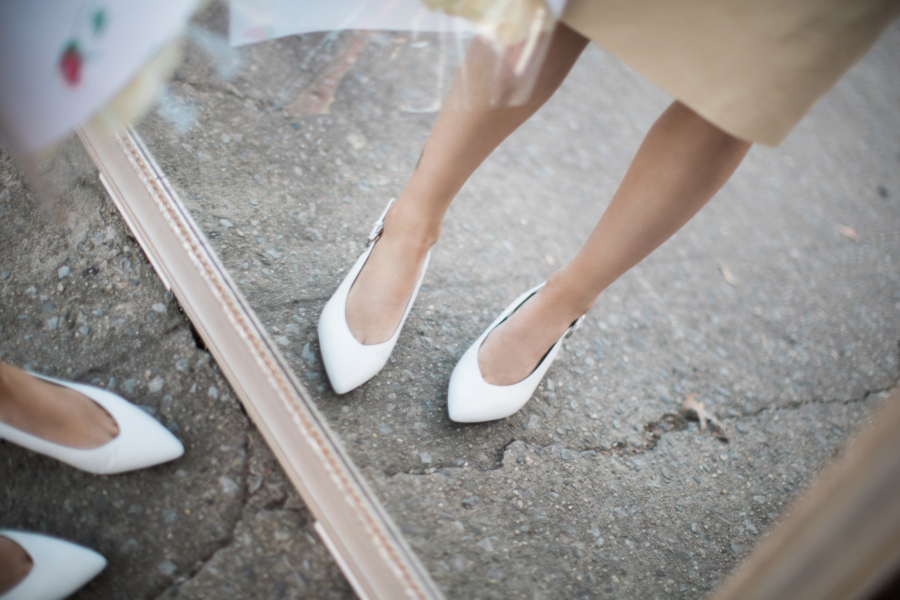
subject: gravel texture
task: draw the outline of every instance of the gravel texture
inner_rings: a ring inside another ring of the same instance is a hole
[[[113,476],[94,476],[0,441],[0,527],[51,534],[90,547],[107,557],[108,568],[73,597],[78,599],[197,598],[346,598],[354,596],[312,528],[311,517],[255,431],[211,357],[196,340],[189,323],[171,294],[167,293],[107,197],[84,150],[76,140],[68,140],[41,170],[51,192],[61,194],[51,205],[42,203],[6,151],[0,151],[0,274],[0,355],[6,363],[57,377],[92,384],[120,394],[159,420],[185,444],[185,455],[174,462],[138,472]]]
[[[779,149],[756,147],[714,201],[668,243],[606,290],[524,410],[498,423],[462,426],[449,422],[444,402],[450,371],[462,352],[514,297],[542,280],[576,252],[605,208],[644,134],[671,99],[597,47],[589,47],[557,95],[498,149],[468,183],[452,206],[420,294],[388,366],[372,381],[344,397],[331,393],[319,358],[315,326],[320,311],[360,251],[372,223],[391,196],[403,190],[435,115],[404,111],[400,91],[414,89],[417,77],[390,62],[391,50],[412,43],[407,35],[377,33],[368,37],[325,114],[298,114],[296,107],[360,38],[352,33],[288,38],[218,53],[195,40],[226,31],[226,12],[215,5],[199,19],[167,100],[140,127],[143,136],[269,331],[448,597],[699,597],[724,577],[851,435],[900,376],[900,118],[899,28],[896,23],[863,61],[815,107]],[[699,434],[695,426],[659,428],[691,393],[726,423],[730,444]],[[276,522],[257,514],[267,532]]]

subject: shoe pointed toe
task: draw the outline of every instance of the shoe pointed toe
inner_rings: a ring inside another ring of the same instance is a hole
[[[564,339],[575,325],[554,344],[534,371],[526,379],[511,385],[493,385],[484,380],[478,362],[478,351],[490,332],[540,289],[545,284],[541,284],[523,294],[513,301],[465,352],[452,373],[448,390],[448,416],[452,421],[464,423],[474,423],[502,419],[510,416],[521,410],[531,397],[560,350]]]
[[[365,345],[356,340],[348,328],[345,315],[346,294],[337,294],[326,304],[319,321],[318,330],[319,344],[324,368],[334,391],[339,395],[347,393],[358,387],[376,375],[387,362],[395,340],[375,345]]]
[[[93,474],[110,475],[150,467],[176,459],[184,453],[184,448],[180,441],[161,424],[141,409],[115,394],[93,386],[60,380],[37,374],[31,374],[50,383],[69,388],[85,396],[99,405],[112,417],[118,428],[118,434],[110,441],[96,448],[80,449],[57,444],[0,423],[0,437],[36,452],[49,456],[76,468]]]
[[[342,332],[338,326],[331,327],[323,311],[323,317],[320,321],[319,332],[320,350],[325,370],[333,390],[340,395],[347,393],[360,386],[373,377],[383,368],[389,357],[393,344],[382,348],[360,344],[348,331]]]
[[[477,347],[473,344],[456,365],[451,375],[448,390],[448,416],[452,421],[462,423],[471,423],[482,422],[489,419],[485,418],[486,401],[489,401],[491,395],[490,384],[484,381],[477,363],[477,352],[472,349]]]
[[[184,454],[184,447],[176,437],[157,421],[140,409],[129,404],[119,408],[117,421],[120,426],[119,434],[111,443],[118,444],[101,474],[115,474],[147,468],[175,460]]]
[[[467,392],[463,390],[457,390],[456,393],[448,394],[448,415],[451,420],[458,423],[476,423],[483,422],[494,419],[486,418],[481,409],[476,395]]]
[[[505,386],[494,385],[485,381],[479,367],[477,357],[484,336],[469,348],[452,372],[448,392],[448,415],[451,420],[462,423],[478,423],[506,418],[517,412],[527,403],[537,384],[531,377],[517,384]]]
[[[33,564],[30,573],[17,585],[5,594],[0,596],[0,600],[60,600],[69,596],[92,579],[104,569],[107,563],[106,559],[97,552],[67,541],[44,535],[7,530],[0,530],[0,536],[8,538],[17,544],[31,557]]]
[[[454,386],[452,380],[448,393],[448,415],[451,421],[461,423],[478,422],[476,407],[471,401],[472,397],[465,389],[459,389],[458,385]]]

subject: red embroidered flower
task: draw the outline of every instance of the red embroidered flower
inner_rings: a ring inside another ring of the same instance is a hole
[[[58,67],[63,80],[69,86],[74,87],[78,85],[81,81],[84,59],[75,41],[68,44],[60,58]]]

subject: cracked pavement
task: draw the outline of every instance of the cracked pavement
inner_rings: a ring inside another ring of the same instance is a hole
[[[46,183],[59,197],[51,208],[41,202],[6,151],[0,151],[0,356],[10,364],[58,377],[92,384],[116,392],[155,416],[183,442],[186,452],[179,460],[153,468],[115,476],[94,476],[0,441],[0,527],[45,533],[88,546],[106,556],[109,566],[73,599],[202,598],[348,598],[354,595],[313,530],[311,516],[259,437],[209,354],[197,346],[189,323],[171,294],[167,293],[111,203],[79,141],[71,139],[42,167]]]
[[[389,364],[375,379],[344,397],[330,392],[318,355],[315,322],[322,307],[360,251],[373,220],[405,183],[429,130],[434,114],[402,111],[396,99],[413,78],[389,60],[393,48],[410,44],[409,36],[374,33],[342,80],[327,115],[297,115],[288,110],[355,40],[354,35],[292,37],[229,51],[208,41],[226,30],[227,14],[217,3],[196,20],[184,61],[160,106],[138,129],[299,376],[440,586],[450,598],[698,598],[716,586],[865,422],[900,377],[900,119],[899,26],[895,23],[865,59],[815,107],[779,149],[756,147],[718,197],[676,236],[605,292],[524,410],[501,422],[462,426],[448,421],[444,401],[449,372],[466,347],[513,297],[542,280],[575,252],[600,216],[648,127],[671,99],[596,46],[588,49],[558,93],[493,155],[465,186],[450,211],[422,289]],[[299,507],[281,478],[278,490],[230,475],[247,500],[224,497],[215,477],[227,467],[220,460],[199,490],[231,502],[224,536],[198,528],[197,543],[209,539],[200,558],[171,559],[179,570],[152,591],[188,597],[248,597],[306,586],[346,595]],[[692,393],[726,424],[730,444],[700,434],[695,424],[667,431],[646,445],[645,432]],[[233,448],[261,448],[238,413]],[[317,580],[303,570],[302,554],[329,575]],[[259,553],[270,544],[287,559],[266,559]]]
[[[391,477],[376,469],[367,469],[394,514],[431,516],[401,522],[405,535],[448,588],[448,597],[616,598],[699,597],[712,590],[809,482],[886,394],[878,394],[850,403],[813,403],[794,408],[768,408],[755,417],[741,419],[742,427],[727,446],[698,432],[696,426],[663,434],[653,449],[626,455],[569,448],[555,444],[540,446],[516,440],[505,447],[497,469],[448,468],[426,475],[397,474]],[[732,427],[739,421],[728,418],[725,423]]]

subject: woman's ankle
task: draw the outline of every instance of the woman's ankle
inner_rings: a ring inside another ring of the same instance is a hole
[[[443,215],[428,215],[399,204],[394,204],[385,217],[384,236],[389,236],[394,240],[425,251],[431,248],[439,239],[442,227]]]
[[[555,272],[549,276],[542,292],[547,294],[557,308],[565,313],[565,316],[573,321],[586,313],[592,308],[598,297],[577,282],[573,282],[562,269]]]

